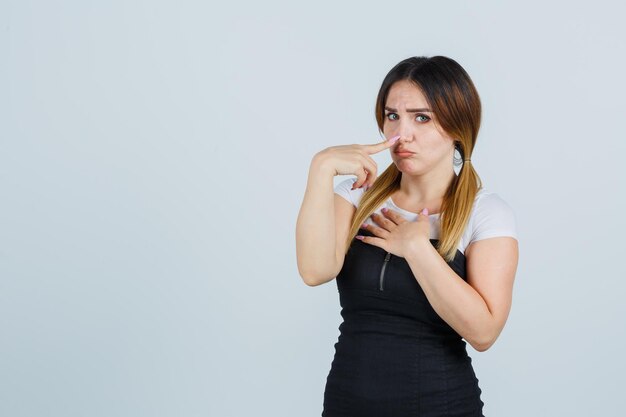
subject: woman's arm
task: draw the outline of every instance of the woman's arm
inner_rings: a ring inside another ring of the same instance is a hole
[[[496,237],[473,242],[465,250],[467,282],[457,275],[439,254],[435,248],[428,240],[421,247],[416,247],[406,259],[414,275],[437,314],[478,351],[485,351],[493,344],[501,332],[507,319],[511,307],[513,284],[518,262],[518,241],[511,237]]]
[[[298,270],[306,285],[314,286],[327,281],[335,276],[337,267],[335,215],[334,207],[335,195],[333,187],[334,169],[328,166],[318,154],[313,159],[310,166],[306,190],[297,220],[296,229],[296,247]]]
[[[313,286],[322,284],[331,280],[339,274],[345,258],[346,244],[352,219],[356,210],[352,204],[334,192],[333,179],[335,175],[356,175],[357,179],[353,186],[359,188],[367,183],[371,186],[377,175],[377,165],[370,155],[389,149],[401,136],[397,136],[392,139],[373,144],[364,145],[356,144],[333,146],[318,153],[314,156],[310,166],[307,185],[302,205],[298,216],[296,228],[296,247],[299,273],[307,284]]]

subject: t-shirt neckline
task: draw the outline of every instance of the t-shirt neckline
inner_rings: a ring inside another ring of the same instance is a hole
[[[400,211],[408,214],[417,216],[419,214],[417,213],[411,212],[407,210],[403,209],[396,204],[390,196],[388,199],[392,206]],[[433,214],[429,214],[429,217],[438,216],[441,214],[439,213],[435,213]]]

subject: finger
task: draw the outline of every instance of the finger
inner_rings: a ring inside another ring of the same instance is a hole
[[[365,155],[365,159],[364,163],[365,167],[368,172],[368,177],[367,175],[366,183],[367,187],[371,187],[374,183],[377,177],[377,164],[369,155]]]
[[[370,236],[357,235],[354,237],[364,242],[384,249],[383,247],[384,241],[385,243],[384,239],[379,238]]]
[[[381,210],[384,215],[392,221],[397,224],[399,224],[404,222],[407,220],[395,211],[387,208],[382,208]]]
[[[364,168],[365,175],[363,179],[359,177],[357,181],[354,185],[354,188],[359,188],[366,184],[368,186],[372,186],[377,176],[377,164],[369,155],[365,155],[361,161]]]
[[[373,229],[372,232],[380,232],[376,235],[383,237],[387,236],[387,234],[397,226],[395,222],[377,213],[373,213],[371,216],[372,220],[377,224],[384,227],[373,226],[375,225],[369,226]]]
[[[368,173],[365,169],[361,169],[360,171],[355,174],[357,176],[357,180],[353,184],[352,188],[353,190],[361,187],[364,182],[366,181],[368,174]]]
[[[357,176],[357,181],[353,185],[352,189],[361,188],[366,182],[368,185],[373,184],[377,174],[377,164],[372,158],[367,155],[361,155],[360,162],[363,167],[363,172],[355,173]]]
[[[392,146],[400,138],[400,135],[398,135],[393,137],[388,140],[385,140],[379,143],[368,145],[364,145],[365,149],[368,154],[374,154],[382,151]]]

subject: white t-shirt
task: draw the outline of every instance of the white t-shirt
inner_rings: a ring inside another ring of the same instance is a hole
[[[483,186],[477,193],[468,224],[457,248],[462,254],[471,242],[493,237],[510,236],[517,239],[516,226],[516,217],[512,207],[496,193],[487,191]],[[357,178],[349,178],[338,183],[334,188],[334,192],[338,194],[357,207],[360,199],[366,190],[362,188],[350,190]],[[416,221],[418,214],[403,209],[395,205],[390,196],[375,212],[382,215],[381,208],[386,207],[399,213],[409,221]],[[430,239],[439,239],[440,225],[439,213],[429,215],[430,225]],[[364,223],[377,225],[369,216]]]

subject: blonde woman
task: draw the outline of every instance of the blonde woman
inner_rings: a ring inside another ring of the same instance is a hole
[[[332,146],[317,153],[311,162],[307,186],[295,229],[298,269],[306,285],[317,286],[336,279],[343,319],[324,393],[322,417],[404,416],[483,416],[481,392],[465,343],[482,353],[492,346],[502,331],[511,308],[513,284],[519,258],[514,209],[496,193],[484,189],[471,161],[481,121],[481,101],[468,73],[451,57],[410,57],[397,64],[384,79],[376,101],[376,120],[386,140],[377,144]],[[379,176],[372,154],[389,150],[393,163]],[[333,176],[351,174],[357,177],[342,181],[333,189]],[[462,164],[457,176],[454,165]]]

